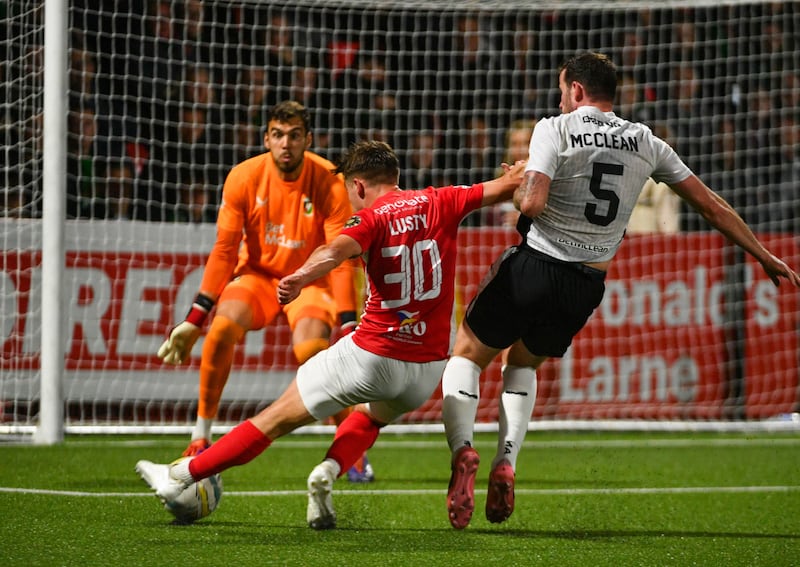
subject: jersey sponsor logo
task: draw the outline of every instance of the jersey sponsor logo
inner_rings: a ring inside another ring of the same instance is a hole
[[[413,313],[402,311],[397,313],[401,327],[402,326],[414,324],[417,320],[416,317],[418,314],[418,312]]]
[[[421,337],[426,333],[427,325],[425,322],[418,319],[419,312],[397,311],[396,316],[399,323],[397,327],[390,327],[387,331],[395,333],[395,337],[401,340],[408,340],[414,337]]]
[[[609,251],[609,247],[594,245],[570,241],[562,238],[558,238],[557,242],[564,245],[594,252],[604,253]]]
[[[309,198],[305,197],[303,201],[303,210],[305,215],[310,217],[313,213],[313,204]]]
[[[258,196],[255,197],[256,205],[258,207],[262,207],[266,205],[268,201],[268,198],[262,198]]]
[[[361,217],[357,216],[358,215],[353,215],[346,221],[343,228],[351,228],[360,225],[361,221]]]
[[[277,246],[292,249],[299,249],[304,248],[306,244],[306,240],[297,240],[288,238],[284,232],[284,225],[267,222],[264,228],[264,243],[268,245]]]
[[[292,250],[304,248],[306,245],[305,240],[297,240],[288,238],[283,234],[278,235],[272,234],[267,234],[265,238],[265,243],[270,245],[292,249]]]
[[[620,123],[614,120],[610,121],[604,121],[597,118],[593,116],[584,116],[580,119],[585,123],[591,123],[600,126],[619,127]]]
[[[422,204],[430,202],[428,196],[424,195],[418,195],[411,198],[401,198],[389,203],[387,203],[378,208],[374,209],[375,215],[383,215],[401,209],[414,207],[418,207]]]

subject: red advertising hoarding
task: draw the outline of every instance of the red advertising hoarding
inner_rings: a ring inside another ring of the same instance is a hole
[[[535,417],[584,418],[723,419],[737,376],[744,379],[742,393],[748,418],[762,418],[793,410],[798,386],[798,303],[796,290],[774,286],[750,257],[737,281],[726,276],[724,239],[715,233],[627,237],[608,275],[605,299],[561,361],[548,361],[540,370]],[[197,290],[207,250],[192,253],[158,250],[146,246],[141,250],[69,250],[66,257],[65,292],[67,329],[66,370],[101,381],[104,373],[111,373],[116,381],[177,371],[163,364],[154,354],[177,317],[181,318]],[[0,251],[0,276],[6,293],[0,371],[36,372],[39,362],[39,307],[41,284],[41,251]],[[492,261],[519,237],[504,229],[473,229],[461,231],[458,264],[458,318]],[[291,373],[295,366],[286,322],[282,319],[238,350],[235,369],[268,376],[270,372]],[[484,375],[479,420],[494,421],[500,384],[499,364],[493,362]],[[732,361],[730,312],[732,288],[742,293],[745,324],[740,326],[739,361]],[[779,255],[798,265],[798,248],[794,237],[762,236],[764,242]],[[438,420],[439,393],[408,420]],[[196,373],[202,345],[196,345],[190,365],[181,370]],[[124,383],[113,388],[124,392]]]

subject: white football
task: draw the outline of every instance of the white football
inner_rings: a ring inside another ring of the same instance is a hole
[[[187,487],[174,501],[165,503],[165,508],[176,517],[176,523],[183,524],[190,524],[211,514],[217,507],[222,496],[223,488],[221,476],[217,474],[196,482]]]

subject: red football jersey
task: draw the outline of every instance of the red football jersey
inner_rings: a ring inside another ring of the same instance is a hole
[[[460,222],[468,213],[480,207],[483,196],[483,184],[454,187],[408,191],[395,191],[380,197],[373,205],[358,212],[346,223],[342,233],[354,238],[362,247],[368,282],[368,294],[360,323],[353,335],[353,340],[359,347],[379,355],[410,362],[426,362],[445,359],[448,354],[454,297],[457,233]]]

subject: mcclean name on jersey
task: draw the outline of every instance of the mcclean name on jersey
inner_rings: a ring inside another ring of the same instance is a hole
[[[570,134],[570,143],[573,148],[578,147],[582,148],[588,146],[604,147],[635,152],[639,151],[638,140],[632,136],[621,136],[614,134],[599,132],[591,133]]]

